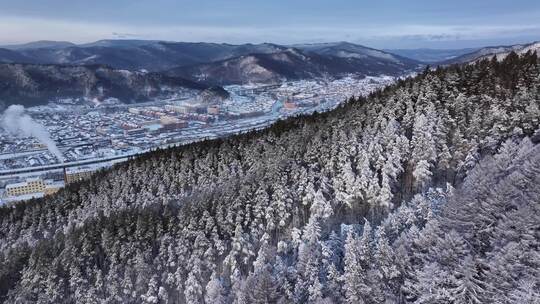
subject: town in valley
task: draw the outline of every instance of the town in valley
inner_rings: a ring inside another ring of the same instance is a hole
[[[0,129],[1,134],[0,157],[0,201],[6,203],[40,197],[55,193],[67,184],[87,179],[96,171],[154,149],[187,144],[193,142],[261,129],[278,120],[293,116],[327,111],[334,108],[351,96],[363,96],[394,82],[396,78],[391,76],[367,77],[352,76],[335,79],[318,79],[290,81],[274,84],[229,85],[223,88],[225,94],[198,94],[188,90],[179,92],[174,98],[127,104],[113,99],[101,100],[56,100],[45,105],[26,108],[25,113],[46,129],[61,155],[55,155],[40,138],[18,134]]]

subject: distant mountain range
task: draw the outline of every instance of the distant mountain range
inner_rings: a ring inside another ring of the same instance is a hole
[[[13,50],[22,50],[41,49],[45,48],[52,49],[60,49],[70,47],[74,47],[77,45],[75,44],[70,42],[62,41],[54,41],[40,40],[42,41],[29,42],[29,43],[13,45],[0,46],[1,48]]]
[[[145,40],[102,40],[93,43],[78,45],[66,42],[41,41],[22,45],[12,45],[0,49],[0,62],[9,63],[56,64],[84,65],[101,64],[120,69],[158,71],[165,71],[189,66],[190,71],[197,70],[194,66],[235,59],[256,54],[279,54],[292,47],[267,43],[234,45],[228,44],[172,42]],[[369,72],[362,70],[352,70],[361,74],[365,73],[399,73],[417,66],[419,62],[386,52],[348,43],[314,44],[292,46],[299,52],[304,52],[306,57],[317,55],[327,57],[347,59],[351,61],[364,61],[363,64],[354,64],[360,68],[367,66],[371,67]],[[380,72],[374,67],[381,66]]]
[[[346,42],[290,45],[281,45],[268,43],[235,45],[229,44],[174,42],[147,40],[103,40],[79,45],[68,42],[40,41],[19,45],[0,47],[0,99],[10,103],[21,101],[32,103],[44,103],[51,99],[65,98],[96,97],[102,98],[114,97],[126,102],[142,100],[168,93],[170,88],[204,89],[211,86],[252,83],[272,83],[288,80],[341,77],[350,74],[361,76],[386,75],[398,76],[421,69],[426,63],[439,64],[466,63],[497,55],[503,59],[511,50],[522,54],[529,50],[539,50],[540,43],[473,49],[449,50],[429,50],[425,49],[384,51]]]
[[[422,62],[432,64],[436,63],[450,60],[465,54],[471,53],[476,51],[476,48],[452,49],[436,49],[421,48],[417,49],[388,49],[384,51],[395,54]]]
[[[6,106],[15,103],[29,106],[43,104],[49,101],[69,98],[74,99],[83,98],[87,100],[103,100],[107,98],[116,98],[126,103],[149,100],[155,98],[161,98],[174,95],[181,90],[191,90],[200,91],[206,89],[204,85],[187,80],[158,73],[135,72],[124,70],[113,69],[109,67],[96,65],[84,66],[52,65],[20,64],[0,64],[0,102]]]
[[[16,46],[10,46],[0,51],[0,62],[17,63],[88,65],[93,64],[102,64],[121,69],[137,70],[144,69],[151,71],[161,71],[183,66],[222,60],[251,53],[268,53],[282,50],[282,47],[270,44],[250,45],[237,45],[206,43],[191,43],[137,40],[103,40],[92,43],[80,45],[67,44],[62,42],[39,42]]]
[[[4,91],[0,94],[2,99],[34,99],[61,98],[66,95],[75,96],[75,92],[88,92],[80,86],[70,89],[72,83],[86,83],[77,66],[95,66],[86,68],[88,74],[93,74],[97,65],[101,71],[108,70],[108,74],[124,75],[128,71],[141,71],[141,73],[131,73],[141,79],[151,77],[153,87],[170,87],[171,83],[186,87],[203,87],[228,84],[265,83],[287,80],[308,79],[323,77],[340,77],[347,74],[354,74],[359,76],[372,75],[401,75],[421,68],[421,62],[390,53],[346,42],[286,46],[268,43],[235,45],[229,44],[172,42],[149,40],[102,40],[96,42],[78,45],[68,42],[40,41],[19,45],[0,47],[0,63],[5,63],[2,67]],[[125,88],[124,80],[116,78],[107,82],[102,79],[93,85],[99,87],[99,83],[106,82],[117,89],[105,90],[116,94],[102,97],[119,97],[123,100],[138,100],[145,96],[134,87],[119,90],[118,86]],[[20,86],[16,80],[9,78],[11,74],[18,74],[17,79],[26,79],[25,86]],[[70,81],[58,82],[59,77]],[[142,73],[147,71],[161,74],[150,74]],[[84,87],[92,93],[93,88]],[[194,82],[203,83],[195,86]],[[165,83],[159,83],[162,79]]]
[[[178,67],[167,72],[168,75],[182,77],[192,80],[214,85],[222,85],[254,82],[259,83],[277,82],[285,80],[318,78],[325,77],[338,77],[350,74],[355,74],[360,76],[385,74],[390,75],[398,75],[419,67],[419,62],[380,51],[345,43],[330,45],[319,45],[299,46],[282,50],[278,52],[270,53],[250,54],[215,62],[185,67]]]

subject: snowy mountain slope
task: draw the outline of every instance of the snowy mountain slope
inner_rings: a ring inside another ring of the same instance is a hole
[[[42,49],[60,49],[75,46],[75,44],[70,42],[62,41],[51,41],[44,40],[40,41],[37,41],[23,44],[13,45],[0,46],[0,48],[3,48],[13,50],[19,50]]]
[[[482,48],[476,51],[454,58],[450,60],[445,61],[441,62],[445,64],[462,63],[469,63],[478,61],[486,59],[490,59],[494,56],[496,56],[498,60],[502,60],[509,54],[512,52],[522,55],[529,51],[533,52],[540,51],[540,42],[536,42],[528,44],[520,44],[508,46],[502,46],[488,47]]]
[[[294,47],[304,51],[318,54],[345,58],[356,58],[361,59],[382,60],[391,61],[397,64],[409,65],[418,64],[415,60],[400,56],[384,51],[346,42],[340,42],[338,43],[330,43],[312,44],[294,45]]]
[[[237,45],[210,43],[193,43],[140,40],[102,40],[96,42],[80,45],[69,45],[62,47],[55,45],[51,47],[19,47],[13,51],[21,55],[19,63],[66,64],[78,65],[87,64],[104,64],[116,68],[135,70],[144,69],[151,71],[167,70],[175,67],[216,61],[253,53],[267,53],[279,51],[286,48],[271,44],[253,44]],[[0,62],[5,62],[1,56]]]
[[[36,46],[40,45],[44,47],[20,47],[15,50],[19,55],[18,59],[20,63],[65,64],[77,65],[94,64],[102,64],[121,69],[159,71],[168,70],[178,67],[191,66],[199,64],[206,64],[254,54],[271,54],[283,52],[290,47],[270,43],[234,45],[230,44],[174,42],[143,40],[103,40],[80,45],[68,45],[61,48],[61,43],[53,44],[49,47],[45,47],[47,43],[32,43]],[[385,52],[345,42],[338,43],[302,45],[296,48],[306,53],[327,57],[363,60],[367,62],[379,62],[383,65],[394,65],[404,70],[420,63],[412,60]],[[0,62],[18,62],[8,58],[4,60],[0,56]]]
[[[3,63],[36,63],[36,61],[32,58],[20,53],[16,51],[3,48],[0,48],[0,62]]]
[[[67,98],[77,99],[81,98],[90,99],[96,98],[100,99],[115,98],[125,102],[133,102],[172,95],[179,90],[202,90],[207,87],[184,79],[153,73],[134,72],[114,69],[104,66],[71,66],[49,65],[17,64],[0,64],[0,98],[6,105],[19,103],[27,106],[46,103],[51,100]]]
[[[540,42],[536,42],[534,43],[515,47],[510,50],[499,51],[489,54],[487,54],[476,59],[478,62],[478,60],[489,59],[495,55],[498,61],[502,60],[508,56],[511,52],[515,52],[516,54],[521,55],[525,54],[528,52],[534,53],[532,52],[540,53]]]
[[[390,55],[370,52],[371,56],[352,52],[345,54],[343,50],[327,49],[316,51],[312,50],[304,51],[294,48],[289,48],[279,52],[266,54],[252,54],[216,62],[186,67],[180,67],[169,71],[168,74],[216,85],[255,83],[270,83],[285,80],[291,80],[327,77],[338,77],[350,74],[355,74],[360,76],[371,75],[400,75],[418,68],[418,64],[409,60],[398,60]]]

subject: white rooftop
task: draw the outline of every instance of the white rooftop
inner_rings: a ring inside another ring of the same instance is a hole
[[[27,178],[25,182],[14,183],[6,185],[5,189],[9,189],[19,187],[27,186],[29,182],[34,182],[41,181],[41,178],[37,177],[33,177],[31,178]]]

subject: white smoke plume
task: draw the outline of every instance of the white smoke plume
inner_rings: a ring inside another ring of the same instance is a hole
[[[25,108],[21,105],[10,105],[4,112],[0,120],[1,127],[6,131],[17,137],[29,137],[31,136],[37,139],[42,143],[46,145],[48,150],[62,163],[64,160],[63,156],[53,140],[51,139],[50,135],[43,125],[40,124],[35,121],[27,114],[25,114]]]

